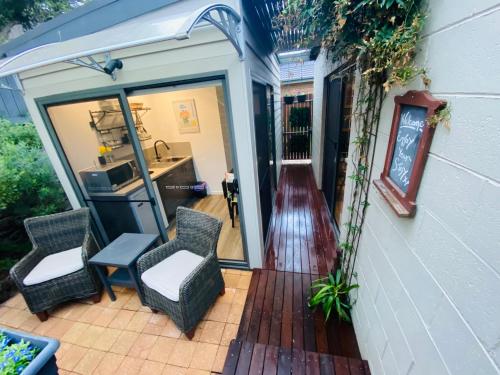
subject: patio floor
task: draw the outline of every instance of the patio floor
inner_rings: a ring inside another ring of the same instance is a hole
[[[48,320],[42,323],[29,312],[21,295],[18,294],[0,306],[0,325],[45,336],[53,337],[61,340],[61,346],[56,355],[61,374],[200,374],[221,373],[230,341],[236,337],[251,277],[251,272],[235,270],[223,269],[226,291],[225,296],[220,296],[197,328],[194,338],[191,342],[180,332],[166,315],[160,313],[154,314],[147,308],[142,306],[134,290],[115,287],[117,298],[113,303],[105,292],[100,303],[94,304],[88,301],[69,303],[51,312]]]

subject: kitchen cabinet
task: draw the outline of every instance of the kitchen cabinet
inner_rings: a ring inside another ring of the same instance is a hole
[[[157,178],[156,181],[163,206],[169,222],[175,217],[176,210],[178,206],[184,206],[189,204],[194,198],[192,186],[196,183],[196,178],[193,161],[191,159],[177,166],[173,169]]]

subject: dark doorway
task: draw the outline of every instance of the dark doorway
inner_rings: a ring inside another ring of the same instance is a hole
[[[346,176],[350,131],[353,92],[352,87],[352,73],[350,71],[341,77],[335,76],[326,78],[326,114],[324,144],[322,189],[332,220],[339,229],[341,215],[343,207],[344,191]]]
[[[268,135],[270,148],[269,161],[270,168],[271,172],[271,184],[273,196],[277,188],[277,174],[276,151],[275,124],[274,110],[274,90],[271,85],[267,85],[266,88],[267,112],[268,124]]]
[[[268,90],[265,85],[253,81],[253,94],[254,116],[257,162],[259,185],[259,189],[261,213],[263,235],[264,243],[267,237],[272,210],[273,198],[273,174],[271,166],[271,161],[273,161],[273,143],[270,134],[270,124],[267,95]]]

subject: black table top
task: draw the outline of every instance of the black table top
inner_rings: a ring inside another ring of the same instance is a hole
[[[88,262],[92,264],[121,267],[128,267],[138,259],[160,236],[154,234],[124,233],[95,255]]]

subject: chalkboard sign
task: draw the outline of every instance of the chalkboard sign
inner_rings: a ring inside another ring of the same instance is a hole
[[[411,106],[412,105],[402,105],[400,118],[398,126],[398,131],[390,169],[389,176],[394,183],[406,194],[410,183],[410,179],[417,153],[419,143],[422,137],[426,121],[427,112],[427,108]]]
[[[389,142],[383,171],[379,179],[373,182],[385,199],[391,206],[399,217],[409,217],[415,215],[416,205],[416,197],[435,128],[430,127],[427,120],[440,108],[446,105],[446,102],[432,97],[428,91],[409,91],[404,96],[395,96],[395,106]]]

